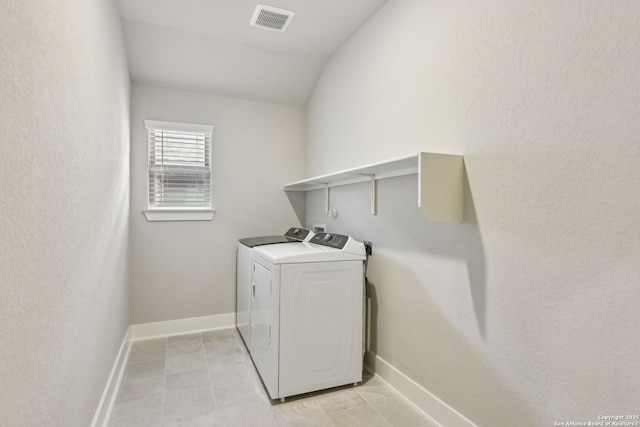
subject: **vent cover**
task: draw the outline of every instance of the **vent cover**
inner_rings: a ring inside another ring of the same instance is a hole
[[[285,31],[295,14],[294,12],[274,7],[261,4],[258,4],[250,21],[250,24],[257,27],[280,32]]]

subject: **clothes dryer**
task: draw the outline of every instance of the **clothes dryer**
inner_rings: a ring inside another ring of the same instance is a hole
[[[345,235],[325,233],[318,233],[308,242],[262,246],[253,250],[251,320],[251,357],[271,398],[276,399],[362,381],[363,355],[364,264],[366,257],[364,245]]]

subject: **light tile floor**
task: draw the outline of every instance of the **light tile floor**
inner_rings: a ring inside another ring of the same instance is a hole
[[[330,427],[378,427],[436,427],[380,381],[370,376],[365,376],[363,383],[357,386],[349,386],[288,398],[284,404],[269,399],[241,340],[235,329],[222,330],[137,342],[133,344],[123,379],[110,420],[110,427],[166,426],[213,427],[282,427],[305,426]]]

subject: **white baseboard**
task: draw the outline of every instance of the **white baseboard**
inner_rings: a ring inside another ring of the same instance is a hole
[[[235,327],[236,312],[230,313],[192,318],[131,325],[131,337],[132,341],[142,340],[194,333],[211,330]]]
[[[90,427],[106,427],[108,423],[124,372],[129,355],[131,346],[131,328],[129,327],[126,332],[121,344],[120,349],[118,353],[106,385],[95,413]]]
[[[368,351],[365,353],[365,364],[367,369],[374,373],[380,379],[398,392],[414,405],[417,409],[442,427],[479,427],[471,421],[428,390],[420,385],[380,357]]]
[[[131,348],[131,342],[136,341],[234,327],[236,318],[235,312],[224,314],[132,325],[127,329],[102,396],[90,427],[106,427],[119,389]],[[479,427],[471,421],[428,390],[417,383],[380,357],[368,351],[365,354],[365,368],[374,373],[380,379],[401,394],[421,412],[442,427]]]

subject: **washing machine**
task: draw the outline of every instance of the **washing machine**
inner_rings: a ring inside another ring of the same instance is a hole
[[[276,399],[362,381],[363,355],[364,264],[366,257],[364,245],[349,236],[319,232],[307,242],[261,246],[253,249],[250,332],[251,336],[251,358],[271,398]]]
[[[307,241],[313,237],[314,233],[307,229],[294,227],[289,229],[284,235],[276,236],[264,236],[240,239],[238,242],[236,261],[237,265],[236,278],[236,326],[249,352],[251,351],[250,321],[251,311],[251,295],[252,283],[251,279],[252,271],[252,254],[253,248],[266,245]]]

